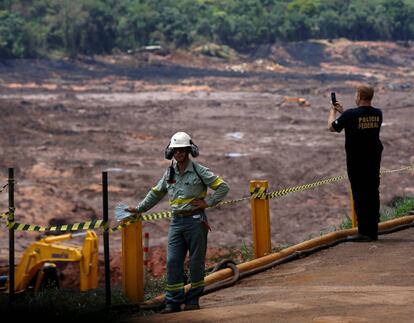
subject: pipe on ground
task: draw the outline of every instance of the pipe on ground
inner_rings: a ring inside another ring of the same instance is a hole
[[[292,260],[319,250],[342,242],[346,242],[348,236],[357,234],[357,228],[353,228],[329,233],[298,244],[268,255],[240,264],[236,266],[240,275],[240,278],[260,272],[284,262]],[[414,226],[414,215],[409,215],[379,223],[379,234],[384,234],[393,232],[410,227]],[[205,284],[206,288],[214,283],[227,280],[236,274],[235,269],[225,268],[211,274],[205,277]],[[139,305],[143,308],[156,307],[161,303],[164,303],[165,295],[160,295]],[[185,285],[185,293],[191,288],[191,284]]]

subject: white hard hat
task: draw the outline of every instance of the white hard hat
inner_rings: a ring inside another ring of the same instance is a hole
[[[172,137],[170,141],[169,148],[176,148],[187,147],[191,147],[191,138],[187,133],[183,132],[176,132]]]

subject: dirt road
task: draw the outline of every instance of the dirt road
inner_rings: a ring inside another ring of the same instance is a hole
[[[284,264],[241,281],[235,286],[204,296],[201,300],[202,310],[164,315],[159,314],[146,317],[132,318],[129,322],[251,322],[378,322],[413,322],[414,312],[414,260],[413,256],[414,240],[414,229],[408,229],[403,231],[381,236],[379,242],[361,243],[344,243],[301,259]]]

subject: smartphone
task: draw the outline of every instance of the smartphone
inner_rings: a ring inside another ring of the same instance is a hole
[[[337,103],[336,94],[335,92],[331,92],[331,100],[333,105],[335,105]]]

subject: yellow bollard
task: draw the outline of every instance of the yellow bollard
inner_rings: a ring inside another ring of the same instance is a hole
[[[271,253],[270,225],[269,208],[269,200],[265,197],[265,194],[259,199],[251,199],[252,215],[252,222],[253,240],[254,252],[255,258],[259,258]],[[250,182],[250,190],[251,194],[258,193],[266,193],[268,186],[268,182],[265,180],[255,180]]]
[[[144,285],[143,262],[142,230],[142,221],[138,221],[127,226],[122,229],[122,284],[124,293],[131,302],[136,303],[142,302],[144,299]]]
[[[356,228],[358,225],[357,218],[355,210],[354,205],[353,195],[351,186],[349,187],[350,197],[351,208],[352,224],[352,228]]]

